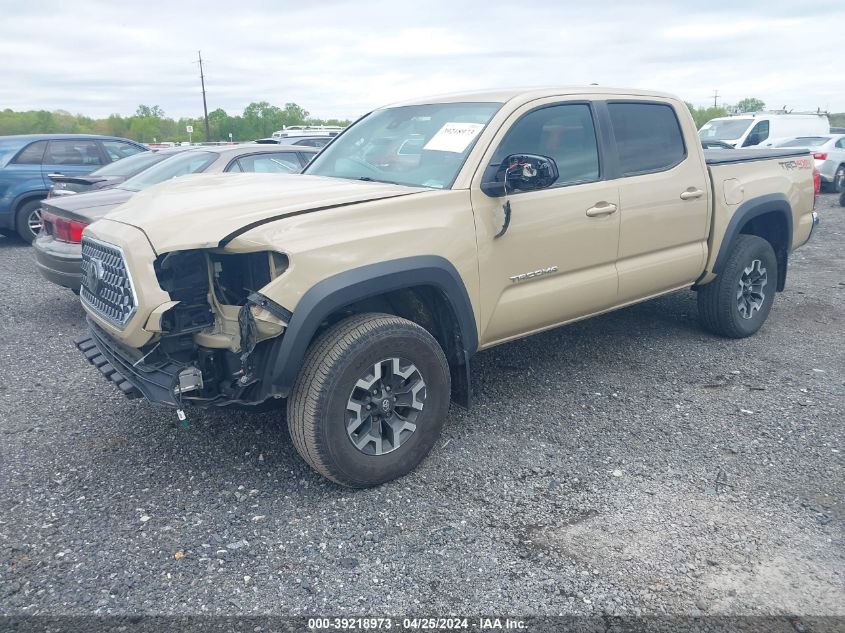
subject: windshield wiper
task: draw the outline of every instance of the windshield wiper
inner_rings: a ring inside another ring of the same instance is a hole
[[[379,179],[375,179],[371,177],[367,176],[363,176],[356,179],[360,181],[371,182],[377,182],[381,183],[398,185],[402,185],[404,183],[400,183],[393,181]],[[407,186],[409,185],[404,185]]]

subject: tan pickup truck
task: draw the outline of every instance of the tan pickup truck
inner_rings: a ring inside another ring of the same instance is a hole
[[[188,405],[264,409],[271,403],[286,404],[290,434],[301,456],[322,475],[347,486],[369,486],[404,475],[419,463],[437,441],[452,399],[467,407],[470,401],[469,359],[479,350],[680,289],[697,290],[702,326],[728,338],[749,336],[761,327],[785,283],[790,252],[808,240],[816,221],[812,157],[787,150],[702,150],[694,124],[683,101],[663,93],[593,87],[465,93],[403,103],[372,111],[335,138],[300,175],[233,174],[188,176],[144,191],[111,215],[84,230],[82,300],[91,327],[76,345],[123,392],[176,408],[180,416]]]

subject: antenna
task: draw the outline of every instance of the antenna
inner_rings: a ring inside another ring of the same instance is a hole
[[[204,82],[203,65],[201,55],[201,51],[198,51],[198,59],[202,90],[204,114],[205,134],[206,142],[210,142],[209,122],[207,109],[206,94]]]

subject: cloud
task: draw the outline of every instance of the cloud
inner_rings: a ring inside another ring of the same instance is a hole
[[[702,10],[666,0],[636,3],[530,3],[428,0],[424,3],[374,1],[301,3],[261,1],[178,3],[149,0],[141,4],[89,0],[82,4],[51,1],[28,3],[0,0],[0,107],[62,109],[94,116],[133,112],[139,103],[158,104],[171,116],[196,116],[202,111],[196,53],[203,50],[209,106],[239,113],[250,101],[296,102],[318,116],[354,117],[385,103],[436,93],[507,86],[599,83],[670,91],[695,104],[709,103],[715,88],[727,103],[755,95],[775,107],[845,111],[845,97],[836,55],[822,55],[825,25],[845,24],[845,5],[839,0],[819,0],[809,5],[779,0],[740,3],[712,0]]]

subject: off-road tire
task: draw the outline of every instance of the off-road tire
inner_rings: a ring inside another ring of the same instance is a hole
[[[449,368],[443,350],[431,334],[415,323],[392,315],[371,313],[349,317],[330,327],[311,344],[288,400],[288,427],[295,448],[306,462],[321,475],[341,485],[359,488],[377,485],[403,476],[415,468],[430,451],[438,439],[448,414],[451,386]],[[366,454],[356,447],[347,431],[347,406],[360,375],[381,361],[393,357],[407,359],[418,369],[426,388],[425,403],[416,420],[416,428],[409,438],[392,451],[377,455]]]
[[[16,228],[18,236],[27,243],[31,244],[37,235],[30,229],[29,223],[29,219],[33,212],[41,206],[41,200],[31,200],[21,205],[18,209],[16,215]]]
[[[778,275],[777,260],[773,249],[769,242],[759,237],[750,235],[740,235],[736,239],[722,272],[711,282],[701,287],[697,294],[698,310],[701,323],[706,330],[719,335],[731,338],[742,338],[754,334],[764,323],[772,307],[776,290]],[[740,281],[744,273],[757,259],[760,263],[760,267],[766,271],[766,284],[763,289],[764,297],[759,308],[753,311],[750,318],[743,317],[738,306],[738,294]]]

